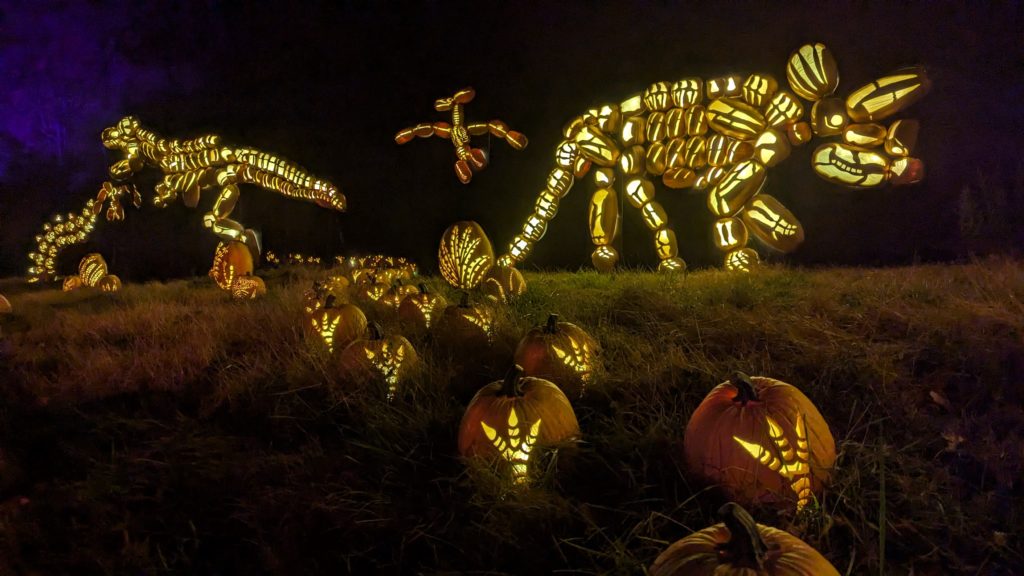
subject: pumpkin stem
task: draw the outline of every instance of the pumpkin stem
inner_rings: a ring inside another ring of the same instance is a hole
[[[459,304],[458,306],[461,308],[466,308],[470,307],[469,298],[469,293],[466,291],[462,291]]]
[[[502,396],[513,397],[522,396],[519,384],[523,373],[523,369],[519,364],[514,364],[506,373],[501,391]]]
[[[556,314],[549,314],[544,330],[544,333],[549,334],[553,334],[557,333],[557,324],[559,316]]]
[[[425,284],[425,283],[420,282],[418,285],[419,290],[421,294],[429,294],[429,292]]]
[[[723,521],[730,533],[730,540],[718,547],[724,554],[724,561],[735,568],[747,568],[759,570],[764,570],[764,564],[767,553],[767,546],[758,531],[756,523],[750,514],[738,504],[730,502],[718,509],[718,514]]]
[[[376,341],[376,340],[380,340],[383,338],[381,326],[375,321],[373,321],[367,324],[368,339]]]
[[[743,372],[737,371],[730,380],[730,383],[734,385],[738,390],[738,394],[733,400],[739,403],[744,406],[749,402],[754,401],[759,401],[756,391],[749,376]]]

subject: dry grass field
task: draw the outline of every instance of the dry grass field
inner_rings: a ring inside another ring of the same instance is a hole
[[[470,354],[446,345],[443,333],[410,337],[427,367],[389,404],[365,389],[349,391],[334,363],[304,341],[300,294],[323,271],[287,268],[266,273],[269,295],[258,302],[233,302],[207,279],[134,285],[115,295],[28,288],[14,280],[0,282],[16,311],[0,322],[0,574],[236,574],[505,573],[640,574],[669,543],[712,523],[723,495],[688,476],[681,448],[688,417],[709,390],[736,370],[778,378],[802,388],[830,423],[839,455],[833,480],[816,506],[799,513],[752,509],[758,521],[787,529],[823,552],[843,574],[1023,574],[1024,565],[1024,265],[1009,259],[971,263],[884,269],[765,269],[749,276],[705,270],[678,277],[645,273],[528,273],[529,293],[498,313],[497,339],[485,352]],[[467,402],[478,387],[503,376],[519,338],[551,311],[591,332],[603,345],[602,368],[591,391],[575,407],[584,438],[576,449],[559,454],[530,491],[503,494],[475,482],[456,453],[456,432]],[[369,312],[388,332],[400,329],[393,311]],[[437,278],[425,279],[437,291],[447,290]]]

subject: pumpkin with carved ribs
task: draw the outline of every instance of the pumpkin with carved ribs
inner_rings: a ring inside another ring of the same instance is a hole
[[[732,379],[719,385],[710,392],[694,412],[685,431],[684,442],[686,461],[694,473],[720,486],[730,498],[747,503],[795,504],[798,510],[807,505],[827,481],[836,458],[834,439],[825,420],[811,401],[797,387],[771,378],[750,376],[737,372]]]
[[[569,400],[556,385],[546,380],[523,376],[521,367],[515,366],[503,380],[493,382],[480,389],[469,404],[461,422],[458,440],[459,452],[464,458],[484,460],[497,465],[515,484],[527,484],[530,477],[530,463],[536,460],[533,450],[553,448],[569,444],[580,436],[578,422]]]

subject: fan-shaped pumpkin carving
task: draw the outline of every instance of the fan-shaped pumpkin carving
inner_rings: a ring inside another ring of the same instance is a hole
[[[391,402],[395,397],[399,387],[419,365],[419,358],[413,346],[405,337],[398,335],[384,336],[376,322],[368,325],[367,338],[358,339],[349,344],[342,352],[340,359],[342,370],[347,377],[357,380],[370,380],[382,382],[386,387],[386,399]]]
[[[556,447],[576,440],[580,434],[577,418],[568,399],[557,386],[546,380],[522,376],[521,368],[516,367],[501,381],[493,382],[480,389],[469,404],[460,425],[459,440],[459,452],[463,457],[481,459],[493,462],[506,472],[514,484],[525,484],[529,481],[531,460],[535,449]]]
[[[738,372],[730,381],[720,384],[709,393],[692,415],[683,438],[687,463],[694,472],[719,485],[731,498],[748,503],[768,502],[795,503],[798,509],[806,505],[827,481],[836,457],[834,440],[826,422],[812,402],[794,386],[767,377],[750,377]]]
[[[307,334],[312,338],[322,344],[328,353],[342,348],[351,342],[363,336],[367,327],[367,320],[361,309],[354,305],[348,304],[337,305],[334,296],[328,296],[323,308],[306,317]]]
[[[496,265],[490,269],[481,286],[484,294],[495,302],[506,303],[526,292],[526,283],[520,271],[513,267]]]
[[[548,379],[555,383],[571,398],[580,398],[592,380],[600,348],[596,340],[581,328],[571,323],[558,321],[558,316],[551,313],[546,324],[532,328],[520,342],[515,353],[515,362],[522,367],[527,375]]]
[[[718,510],[723,522],[696,532],[676,542],[659,555],[649,570],[651,576],[840,576],[834,566],[818,552],[798,538],[782,530],[756,523],[747,511],[735,503],[728,503]]]
[[[483,281],[494,262],[494,252],[490,241],[478,223],[470,221],[460,221],[449,227],[442,236],[438,255],[440,272],[447,282],[456,288],[466,290],[473,289]]]
[[[398,312],[400,322],[408,328],[418,332],[428,329],[443,313],[448,304],[446,299],[441,295],[430,292],[422,282],[418,287],[419,293],[406,296],[399,305]]]

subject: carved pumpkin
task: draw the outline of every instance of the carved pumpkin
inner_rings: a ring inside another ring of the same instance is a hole
[[[375,274],[366,275],[367,281],[360,284],[356,292],[356,296],[358,300],[367,303],[376,303],[381,300],[391,287],[387,284],[379,281]]]
[[[513,267],[495,265],[490,269],[481,286],[484,294],[493,301],[500,303],[506,303],[526,292],[526,283],[520,271]]]
[[[328,296],[324,307],[310,315],[306,320],[308,333],[317,340],[322,342],[328,353],[332,353],[336,349],[340,349],[364,335],[367,327],[367,320],[361,309],[351,304],[336,305],[334,296]]]
[[[67,276],[63,282],[62,289],[64,292],[68,292],[76,290],[84,286],[82,279],[78,276]]]
[[[381,298],[382,303],[391,308],[398,309],[403,299],[407,296],[417,294],[418,290],[415,286],[403,284],[402,280],[396,279],[388,290]]]
[[[90,253],[84,257],[80,262],[79,269],[79,276],[85,286],[95,287],[103,277],[108,274],[108,270],[106,262],[99,253]]]
[[[0,314],[11,314],[13,310],[12,306],[9,300],[0,293]]]
[[[437,331],[451,337],[456,344],[488,344],[493,336],[493,314],[489,308],[469,303],[469,294],[464,292],[458,305],[447,305],[437,325]]]
[[[104,292],[116,292],[121,290],[122,284],[118,276],[114,275],[106,275],[98,282],[97,282],[95,287]]]
[[[522,367],[527,375],[543,378],[554,382],[571,398],[580,398],[592,380],[596,362],[596,358],[600,348],[596,340],[576,325],[566,322],[558,322],[558,316],[551,313],[545,325],[535,327],[528,332],[520,342],[515,352],[515,362]]]
[[[367,331],[367,338],[354,340],[341,352],[340,363],[343,373],[357,380],[371,380],[383,382],[386,386],[386,399],[390,402],[396,397],[398,387],[419,365],[419,358],[411,343],[401,335],[383,336],[378,325],[371,322]]]
[[[534,449],[556,447],[578,439],[580,432],[576,416],[568,399],[556,385],[543,379],[522,376],[521,368],[517,366],[501,381],[492,382],[480,389],[469,404],[460,424],[459,439],[459,452],[465,458],[477,458],[497,463],[511,478],[513,484],[526,484],[530,475],[529,467]]]
[[[243,276],[235,279],[231,287],[231,294],[234,299],[241,300],[254,300],[266,294],[266,287],[264,282],[259,276]]]
[[[798,538],[782,530],[755,523],[748,512],[735,503],[726,503],[718,512],[723,522],[696,532],[676,542],[659,555],[649,570],[651,576],[840,576],[834,566],[818,552]]]
[[[494,252],[490,241],[478,223],[470,221],[460,221],[450,226],[443,234],[438,253],[440,272],[447,282],[458,289],[466,290],[473,289],[483,281],[494,262]]]
[[[399,305],[398,312],[400,322],[405,326],[419,332],[429,329],[431,325],[444,311],[448,304],[443,296],[429,292],[422,282],[419,286],[419,293],[406,296]]]
[[[766,377],[751,377],[738,372],[731,380],[720,384],[709,393],[692,415],[683,438],[686,460],[694,472],[721,486],[730,498],[749,503],[768,502],[796,503],[798,510],[804,507],[827,481],[836,457],[834,440],[826,422],[812,402],[797,387]]]
[[[253,274],[254,264],[252,254],[247,246],[240,242],[230,242],[226,244],[222,242],[218,244],[209,276],[213,279],[222,290],[229,290],[234,279],[243,276],[247,276]]]

